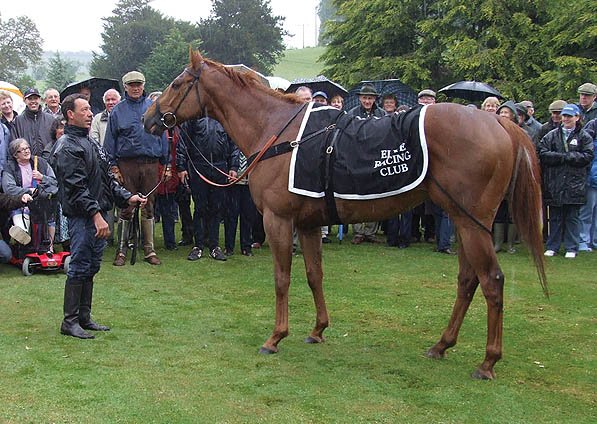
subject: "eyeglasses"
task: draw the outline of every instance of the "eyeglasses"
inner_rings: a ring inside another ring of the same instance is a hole
[[[29,147],[25,147],[21,149],[16,151],[18,153],[23,153],[31,150],[30,149]]]

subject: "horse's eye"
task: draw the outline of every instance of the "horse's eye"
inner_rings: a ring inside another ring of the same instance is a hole
[[[177,82],[173,81],[175,82],[172,82],[172,87],[173,89],[177,89],[181,87],[180,86],[181,84]]]

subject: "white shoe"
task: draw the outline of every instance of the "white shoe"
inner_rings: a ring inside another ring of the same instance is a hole
[[[20,244],[25,245],[29,244],[31,241],[31,237],[25,230],[20,227],[15,225],[16,226],[12,226],[9,230],[9,235]]]
[[[555,256],[556,254],[556,252],[552,250],[547,250],[544,252],[544,256],[551,257]]]
[[[566,258],[575,258],[577,254],[577,253],[573,251],[568,251],[570,252],[566,252],[565,257]]]

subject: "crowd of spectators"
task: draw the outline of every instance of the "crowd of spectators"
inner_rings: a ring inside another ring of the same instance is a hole
[[[207,118],[190,121],[166,132],[162,138],[144,132],[141,120],[143,114],[160,93],[145,94],[145,78],[140,72],[132,71],[123,76],[124,97],[114,88],[104,92],[105,109],[94,116],[89,135],[107,152],[110,171],[117,181],[131,193],[151,193],[141,215],[143,259],[151,265],[161,265],[154,244],[155,222],[161,222],[165,250],[177,250],[182,246],[189,246],[188,260],[194,261],[206,256],[221,261],[234,254],[240,218],[240,252],[248,257],[264,243],[263,222],[251,199],[248,179],[228,188],[209,185],[203,177],[222,185],[246,170],[247,160],[217,121]],[[485,113],[495,113],[518,124],[534,143],[542,169],[544,201],[546,256],[558,255],[563,241],[565,258],[574,258],[580,252],[597,248],[597,162],[593,154],[597,131],[597,86],[585,82],[578,89],[579,101],[555,99],[549,106],[549,119],[543,124],[536,119],[533,102],[526,100],[517,103],[488,96],[479,107]],[[4,254],[1,260],[6,261],[6,244],[12,238],[18,243],[30,243],[30,221],[37,222],[42,209],[52,245],[62,244],[68,249],[68,220],[58,202],[49,201],[40,209],[27,206],[28,198],[22,195],[34,192],[55,193],[56,179],[48,162],[53,147],[64,132],[65,119],[61,112],[59,92],[51,87],[42,95],[33,87],[24,93],[25,110],[20,114],[13,110],[10,94],[0,90],[0,168],[3,192],[13,197],[3,199],[2,226]],[[388,247],[408,248],[413,243],[426,242],[435,244],[435,252],[457,255],[452,248],[455,238],[452,221],[446,213],[430,201],[426,202],[385,222],[368,222],[353,224],[353,244],[357,245],[365,242],[382,243],[381,232],[385,233]],[[345,112],[366,119],[374,119],[408,110],[392,93],[380,97],[373,84],[366,83],[358,90],[359,105]],[[131,241],[132,214],[137,210],[131,204],[128,208],[108,210],[106,220],[110,228],[109,243],[116,246],[115,266],[125,265]],[[493,227],[495,250],[515,253],[518,236],[510,216],[508,203],[505,199],[500,206]],[[330,96],[322,91],[313,93],[309,87],[302,86],[294,93],[305,101],[343,109],[344,99],[339,95]],[[436,103],[436,93],[429,88],[418,92],[418,104],[425,105]],[[324,226],[321,230],[323,244],[332,242],[332,227]],[[220,248],[220,223],[224,223],[224,249]],[[175,235],[175,222],[180,222],[181,237]],[[23,200],[19,207],[13,208],[17,198]]]

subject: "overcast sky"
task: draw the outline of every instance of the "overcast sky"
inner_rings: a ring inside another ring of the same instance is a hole
[[[55,51],[100,51],[103,17],[111,16],[117,0],[98,0],[92,1],[70,0],[2,0],[0,12],[3,21],[25,14],[34,21],[44,41],[44,50]],[[285,38],[285,44],[289,47],[301,48],[315,46],[317,18],[316,11],[319,0],[270,0],[274,15],[285,16],[284,28],[294,36]],[[209,16],[211,9],[211,0],[152,0],[151,6],[166,15],[182,20],[196,22]]]

